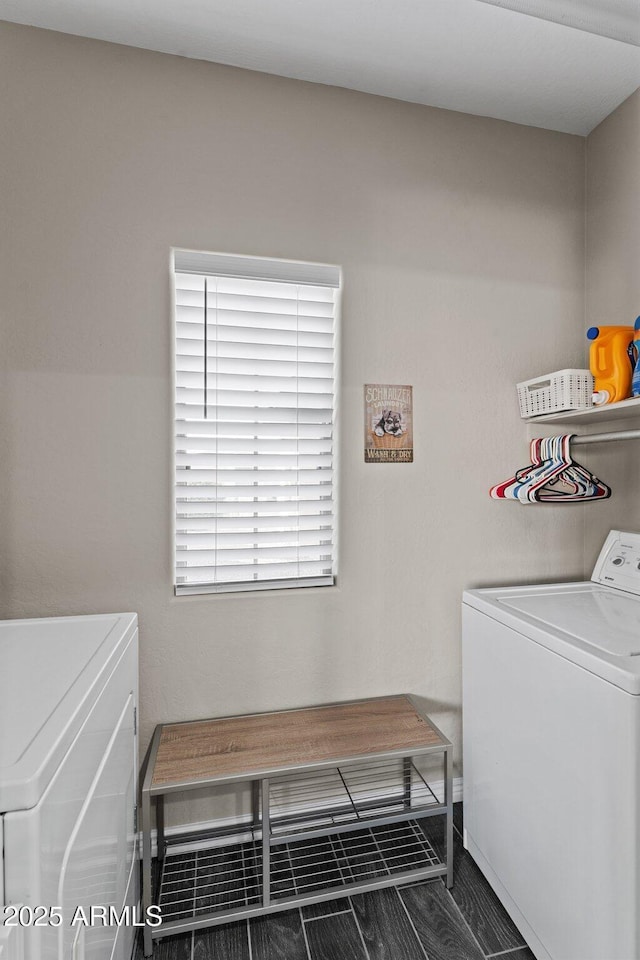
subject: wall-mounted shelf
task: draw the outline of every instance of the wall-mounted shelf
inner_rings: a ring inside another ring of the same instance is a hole
[[[640,397],[636,397],[615,403],[582,410],[568,411],[525,419],[524,422],[531,425],[535,425],[539,423],[570,423],[578,426],[596,423],[603,424],[610,421],[617,421],[640,417]]]

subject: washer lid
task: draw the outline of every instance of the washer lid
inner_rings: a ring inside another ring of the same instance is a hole
[[[463,602],[465,607],[472,607],[516,632],[543,646],[634,695],[640,695],[640,596],[588,581],[575,583],[531,585],[478,589],[464,592]],[[473,634],[470,626],[469,638],[473,641]]]
[[[526,614],[546,629],[558,629],[597,649],[619,657],[640,656],[640,603],[636,597],[593,585],[592,589],[537,594],[510,598],[502,598],[501,602],[504,606]]]
[[[0,813],[34,806],[38,801],[93,705],[101,688],[135,629],[137,622],[136,614],[108,615],[9,621],[0,621]]]

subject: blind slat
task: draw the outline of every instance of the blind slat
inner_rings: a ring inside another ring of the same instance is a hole
[[[209,432],[214,432],[216,423],[232,430],[236,422],[254,423],[261,429],[261,424],[323,424],[332,425],[332,412],[331,408],[315,407],[287,407],[272,405],[250,403],[248,399],[245,406],[229,406],[222,410],[216,422],[211,415],[208,420],[198,415],[203,408],[188,404],[176,404],[176,414],[179,420],[176,426],[177,434],[181,433],[181,423],[188,424],[189,429],[201,419],[205,423],[210,423]],[[215,412],[212,404],[209,414]]]
[[[272,340],[259,335],[265,330],[265,317],[259,313],[254,316],[247,313],[237,315],[231,312],[215,316],[215,324],[209,309],[207,323],[207,337],[211,342],[266,343],[280,343],[307,346],[325,347],[331,351],[333,335],[333,321],[328,319],[302,316],[282,317],[270,327],[274,333]],[[202,305],[193,304],[176,307],[176,323],[179,335],[189,339],[202,339],[204,335],[204,311]]]
[[[311,440],[275,438],[249,439],[222,438],[203,441],[212,443],[211,450],[196,449],[200,444],[193,442],[192,449],[187,452],[177,452],[176,457],[176,466],[181,467],[190,466],[195,469],[202,467],[215,467],[219,457],[241,457],[252,458],[271,455],[275,457],[292,456],[331,456],[331,438]],[[240,462],[250,463],[248,459]]]
[[[263,390],[230,390],[222,388],[214,391],[208,386],[208,393],[215,393],[215,396],[209,397],[207,405],[212,410],[208,411],[209,418],[213,419],[212,414],[217,417],[219,411],[221,417],[224,417],[225,408],[251,407],[278,408],[288,408],[292,410],[315,409],[322,409],[326,411],[327,415],[331,417],[331,395],[327,393],[295,392],[276,391],[267,389]],[[188,402],[176,402],[177,411],[192,406]],[[187,410],[188,418],[199,415],[196,410]]]
[[[332,454],[311,454],[307,455],[285,454],[270,455],[265,453],[253,455],[237,454],[219,454],[214,465],[200,464],[185,466],[176,464],[176,480],[181,483],[221,482],[232,483],[239,472],[244,473],[258,481],[264,480],[267,475],[273,475],[274,482],[281,478],[285,481],[291,473],[302,473],[316,476],[320,480],[330,479],[332,475]]]
[[[184,401],[189,403],[189,390],[203,390],[205,385],[210,391],[218,391],[218,395],[224,391],[248,393],[280,392],[298,394],[325,394],[330,402],[333,389],[333,380],[329,378],[315,378],[308,376],[272,376],[270,372],[263,374],[228,374],[211,371],[205,378],[203,374],[178,375],[176,382],[177,389],[185,392]]]
[[[228,533],[267,533],[274,532],[287,533],[292,530],[309,531],[333,531],[332,517],[318,514],[295,513],[289,514],[268,515],[224,516],[198,516],[178,517],[176,521],[176,538],[185,535],[195,535],[204,534],[208,537]]]
[[[252,500],[261,501],[265,500],[297,502],[301,497],[307,500],[311,498],[320,500],[324,496],[331,496],[330,483],[325,486],[319,483],[301,481],[297,482],[293,479],[287,483],[273,484],[254,484],[232,483],[227,486],[206,484],[188,485],[176,485],[176,500],[179,504],[189,501],[210,501],[218,503],[236,500],[241,501]]]
[[[311,482],[327,485],[334,479],[333,463],[299,468],[291,465],[280,467],[269,465],[251,467],[244,463],[237,467],[207,467],[195,469],[176,466],[175,482],[183,489],[185,485],[196,489],[203,483],[229,485],[236,483],[270,483],[274,484],[295,482],[298,475],[302,476],[305,485]],[[255,460],[259,462],[260,456]]]
[[[181,518],[198,517],[249,517],[260,518],[270,516],[277,516],[281,518],[288,518],[299,515],[309,516],[316,514],[325,517],[332,517],[334,510],[333,500],[321,501],[314,499],[301,499],[286,501],[234,501],[221,500],[208,503],[200,501],[184,501],[177,504],[176,527],[180,527]]]
[[[332,362],[333,352],[332,348],[317,347],[283,343],[231,342],[219,341],[209,345],[207,352],[208,357],[222,357],[247,361],[258,363],[262,360],[287,360],[295,362],[305,361],[314,362]],[[178,337],[176,344],[177,357],[204,356],[203,347],[203,337]]]
[[[234,563],[253,564],[304,562],[318,562],[332,559],[332,545],[329,540],[326,544],[302,544],[298,542],[287,545],[281,545],[265,542],[237,547],[230,544],[222,546],[218,543],[214,549],[178,549],[177,558],[183,571],[185,566],[189,569],[208,567],[217,567]]]
[[[181,433],[176,438],[178,452],[191,453],[201,453],[243,449],[260,450],[262,443],[272,449],[274,444],[283,441],[282,445],[277,448],[286,451],[286,442],[306,444],[315,442],[330,446],[332,437],[332,423],[268,423],[254,424],[249,422],[219,423],[212,425],[207,421],[200,421],[195,424],[182,421],[178,424]],[[199,432],[195,431],[195,426],[204,428]],[[217,436],[212,434],[212,429],[217,431]],[[188,436],[183,430],[189,430]]]
[[[268,562],[249,564],[244,563],[219,565],[215,568],[205,565],[198,567],[177,566],[177,583],[219,582],[245,582],[249,583],[253,580],[265,580],[330,575],[332,571],[332,556],[325,560]]]
[[[289,530],[263,530],[258,534],[254,531],[215,531],[215,540],[217,547],[254,547],[259,540],[260,547],[273,546],[287,546],[299,545],[315,547],[321,545],[331,544],[331,532],[317,527],[315,529],[297,530],[293,528]],[[190,556],[197,555],[203,550],[210,550],[212,541],[211,534],[207,532],[197,533],[191,532],[176,534],[176,546],[188,552]]]
[[[213,288],[207,294],[207,310],[216,312],[216,322],[225,322],[226,314],[268,317],[273,320],[273,326],[277,327],[280,319],[303,317],[310,318],[331,318],[333,314],[333,304],[320,302],[303,296],[294,288],[290,288],[291,296],[286,298],[250,295],[235,292],[221,292]],[[241,324],[243,320],[237,319],[234,323]]]
[[[282,360],[262,359],[261,366],[267,376],[286,377],[306,377],[327,380],[333,380],[334,374],[334,364],[325,362],[314,362],[302,361],[298,359]],[[189,384],[185,378],[194,374],[202,376],[204,369],[204,356],[199,356],[177,357],[176,368],[177,383]],[[218,357],[214,358],[215,364],[212,375],[228,374],[247,375],[247,363],[245,358]]]
[[[210,582],[191,584],[177,583],[175,589],[176,595],[199,595],[213,593],[245,591],[249,589],[253,591],[288,589],[303,587],[317,587],[330,585],[334,584],[334,577],[331,573],[327,575],[291,577],[282,577],[271,580],[262,579],[253,581],[249,584],[245,582],[234,583],[228,582],[218,584]]]
[[[302,421],[262,421],[258,423],[251,421],[219,421],[212,423],[208,420],[181,420],[176,423],[177,450],[216,450],[215,444],[222,441],[248,437],[260,440],[270,440],[298,438],[313,440],[331,440],[333,425],[329,422],[306,423]]]

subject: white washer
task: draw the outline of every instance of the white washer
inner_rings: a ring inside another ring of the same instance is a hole
[[[0,837],[3,841],[0,877],[0,906],[21,904],[32,910],[37,906],[59,909],[63,923],[41,916],[42,927],[27,910],[21,916],[27,924],[15,938],[16,951],[24,949],[26,960],[129,960],[135,927],[71,924],[77,907],[112,906],[119,911],[138,902],[137,850],[135,830],[137,783],[137,618],[134,613],[50,619],[3,621],[0,626]]]
[[[640,960],[640,535],[611,531],[604,545],[590,582],[469,590],[463,596],[463,715],[465,844],[539,960]]]

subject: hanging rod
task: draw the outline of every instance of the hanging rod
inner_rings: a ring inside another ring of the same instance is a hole
[[[581,436],[577,436],[571,441],[573,445],[606,442],[620,440],[625,440],[640,439],[640,430],[629,430],[625,431],[613,432]]]

